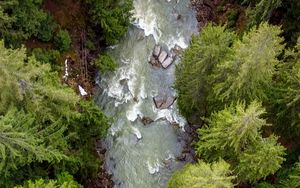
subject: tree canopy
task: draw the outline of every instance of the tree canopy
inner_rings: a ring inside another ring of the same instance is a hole
[[[203,187],[212,188],[230,188],[234,186],[232,180],[236,177],[231,176],[230,165],[221,159],[220,161],[211,164],[200,161],[195,164],[189,164],[184,167],[180,170],[174,173],[168,183],[167,188],[184,188],[188,187],[195,188]]]

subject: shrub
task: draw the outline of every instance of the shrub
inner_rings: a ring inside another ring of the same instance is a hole
[[[36,37],[42,41],[46,42],[50,41],[53,37],[54,32],[57,26],[57,25],[53,19],[48,13],[46,19],[42,21],[37,34]]]
[[[64,30],[60,30],[57,34],[55,38],[55,45],[58,49],[58,50],[62,52],[66,51],[70,49],[71,42],[72,42],[69,34],[68,31]]]
[[[37,48],[33,49],[32,53],[39,62],[44,63],[55,64],[58,60],[60,56],[60,55],[59,51],[50,49],[46,49]]]
[[[112,55],[110,55],[106,53],[99,55],[97,59],[94,62],[94,63],[96,67],[101,73],[105,73],[110,71],[114,71],[115,70],[117,65],[114,60],[111,56]]]

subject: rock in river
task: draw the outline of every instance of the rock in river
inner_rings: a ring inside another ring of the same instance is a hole
[[[168,55],[166,51],[162,50],[158,58],[159,62],[162,63],[163,63],[165,59],[166,59]]]
[[[173,58],[169,56],[169,58],[168,56],[162,64],[162,67],[166,69],[167,68],[173,63]]]
[[[154,122],[155,121],[148,117],[142,117],[141,120],[144,125],[146,125],[150,124]]]
[[[161,46],[157,45],[156,45],[153,51],[153,55],[156,59],[158,57],[161,51]]]
[[[156,108],[161,109],[166,109],[168,108],[173,104],[176,99],[175,97],[171,96],[167,96],[165,97],[161,96],[157,96],[153,98]]]

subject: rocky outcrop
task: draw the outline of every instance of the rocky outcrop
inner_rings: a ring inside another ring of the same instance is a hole
[[[154,49],[153,50],[152,57],[151,55],[150,61],[149,63],[154,66],[159,67],[164,67],[162,68],[167,69],[174,61],[174,57],[177,55],[174,53],[170,54],[159,45],[155,45]]]
[[[155,58],[159,58],[158,57],[161,51],[161,46],[157,45],[154,47],[153,54],[154,59]]]
[[[142,116],[141,121],[144,125],[146,125],[150,124],[154,122],[154,120],[148,117],[143,117]]]
[[[159,58],[158,56],[158,61],[162,64],[164,62],[168,55],[166,51],[162,50],[160,53]]]
[[[169,67],[173,62],[174,61],[172,57],[168,56],[170,57],[168,57],[161,63],[163,68],[165,68],[165,69]]]

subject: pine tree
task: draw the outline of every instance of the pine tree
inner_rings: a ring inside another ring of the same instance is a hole
[[[255,7],[249,10],[248,12],[249,22],[249,26],[255,26],[260,24],[260,23],[268,21],[270,19],[271,15],[274,10],[282,5],[282,0],[258,0],[260,1],[256,2]]]
[[[293,168],[292,168],[288,174],[286,179],[284,179],[280,180],[279,185],[278,187],[283,188],[289,188],[293,187],[297,188],[300,187],[300,163],[299,161],[295,163]]]
[[[214,26],[210,24],[203,28],[200,35],[193,37],[191,43],[190,47],[185,50],[183,56],[182,61],[176,68],[176,79],[175,86],[178,92],[178,102],[181,113],[188,117],[192,114],[196,114],[198,118],[204,114],[203,110],[207,108],[206,103],[206,97],[210,94],[211,90],[211,86],[214,81],[211,75],[217,65],[218,64],[225,59],[230,50],[230,46],[235,38],[234,34],[226,30],[225,31],[225,27],[218,26]]]
[[[79,98],[72,89],[60,83],[57,72],[52,72],[49,65],[39,63],[33,57],[26,57],[25,48],[12,50],[4,48],[3,42],[0,42],[0,89],[0,115],[3,115],[0,119],[0,166],[0,187],[10,187],[31,177],[30,175],[38,176],[53,175],[67,169],[72,174],[78,173],[79,179],[83,181],[94,176],[99,168],[100,162],[93,152],[95,141],[105,135],[109,124],[108,119],[93,103],[84,101],[79,101]]]
[[[1,176],[9,176],[11,170],[16,170],[17,168],[33,161],[43,161],[54,162],[55,160],[59,161],[62,159],[67,159],[67,157],[61,152],[52,147],[46,147],[44,140],[40,138],[34,125],[34,117],[21,111],[16,111],[15,109],[11,109],[5,116],[0,117],[0,172]],[[0,183],[0,185],[5,182]]]
[[[300,37],[297,44],[294,49],[286,50],[284,62],[278,68],[279,70],[277,75],[278,81],[274,85],[275,90],[273,90],[269,98],[271,99],[272,113],[276,114],[275,122],[277,130],[282,134],[289,137],[297,136],[300,130],[300,112],[299,114],[300,106],[300,53]]]
[[[277,56],[283,51],[283,44],[282,46],[283,39],[279,36],[281,32],[280,28],[276,26],[272,26],[264,23],[257,29],[254,28],[248,33],[243,36],[241,41],[236,41],[233,46],[233,52],[230,59],[221,64],[216,72],[216,79],[224,80],[214,86],[214,94],[213,98],[218,98],[222,101],[230,105],[230,101],[243,100],[250,101],[256,99],[263,101],[267,99],[266,92],[270,87],[276,66],[279,62]]]
[[[254,101],[246,108],[245,103],[237,103],[237,105],[232,105],[228,107],[221,111],[212,114],[210,119],[208,119],[208,127],[204,128],[198,129],[199,136],[199,140],[196,145],[196,150],[198,154],[210,160],[215,160],[220,157],[225,158],[232,157],[233,153],[238,153],[244,150],[250,145],[255,145],[260,136],[260,131],[262,127],[267,125],[266,121],[260,117],[265,113],[265,109],[263,109],[259,103]]]
[[[93,25],[101,28],[103,32],[103,36],[106,44],[111,45],[117,43],[120,38],[125,34],[130,23],[130,18],[132,14],[131,11],[133,8],[133,1],[131,0],[121,1],[123,0],[85,0],[89,7],[89,12]]]
[[[59,174],[57,178],[53,180],[54,179],[47,180],[43,179],[39,179],[34,181],[30,180],[23,184],[25,185],[22,186],[15,186],[15,188],[80,188],[84,187],[82,186],[75,181],[71,175],[65,172],[62,172],[64,173]]]
[[[235,171],[238,175],[239,179],[254,182],[262,178],[264,178],[268,175],[276,172],[281,166],[280,166],[284,160],[283,158],[285,149],[276,142],[277,138],[273,136],[267,138],[263,138],[261,132],[262,127],[268,125],[265,120],[260,117],[265,114],[265,109],[262,108],[260,104],[254,101],[247,108],[245,103],[238,103],[216,113],[213,113],[210,119],[208,119],[208,127],[204,128],[198,129],[199,136],[199,140],[196,144],[196,153],[208,161],[216,161],[219,157],[223,158],[232,164]]]
[[[212,163],[207,163],[200,161],[196,164],[188,164],[182,169],[174,173],[167,185],[167,188],[188,188],[186,187],[195,188],[203,187],[212,188],[231,188],[234,186],[232,180],[236,177],[231,176],[230,165],[221,159],[220,161]]]
[[[277,143],[277,139],[275,136],[271,136],[267,138],[262,138],[256,145],[251,146],[241,153],[238,156],[239,163],[236,168],[236,172],[240,179],[247,180],[251,182],[255,182],[271,174],[274,174],[277,170],[281,168],[281,165],[285,160],[283,156],[285,155],[285,148]]]

